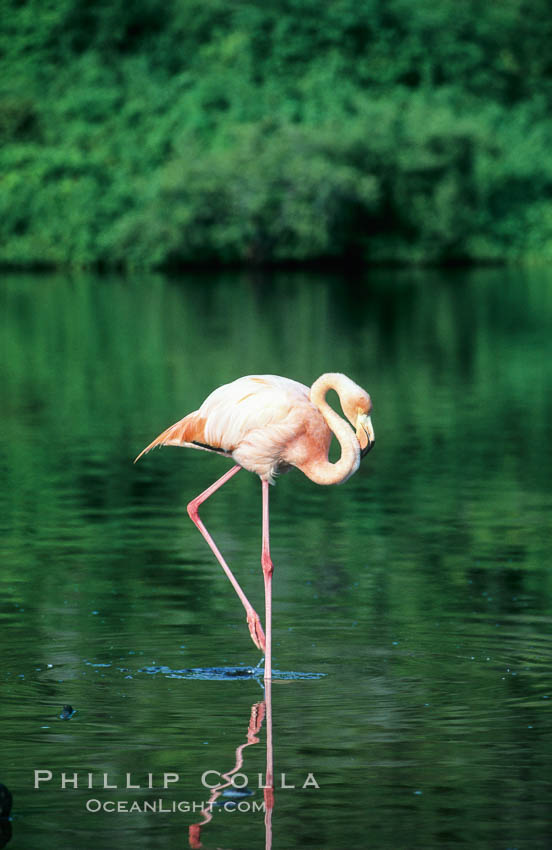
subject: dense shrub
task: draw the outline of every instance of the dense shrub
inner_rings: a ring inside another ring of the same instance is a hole
[[[3,73],[0,77],[0,262],[7,264],[163,266],[192,262],[267,262],[346,258],[356,261],[425,262],[499,260],[550,255],[552,246],[552,178],[551,147],[552,63],[548,57],[552,22],[543,0],[504,0],[501,4],[423,0],[336,0],[329,5],[309,0],[278,0],[268,5],[250,0],[139,0],[135,3],[75,0],[0,0],[5,26],[0,37]]]

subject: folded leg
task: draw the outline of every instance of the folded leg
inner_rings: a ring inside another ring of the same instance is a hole
[[[213,539],[199,516],[198,510],[201,504],[236,474],[243,467],[236,465],[188,504],[187,510],[190,517],[210,547],[234,588],[246,611],[248,625],[253,642],[259,650],[264,651],[265,647],[265,637],[258,615],[253,608],[230,568],[226,563]]]

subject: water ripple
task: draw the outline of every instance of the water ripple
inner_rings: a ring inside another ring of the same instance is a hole
[[[206,680],[261,679],[264,672],[263,668],[237,667],[185,668],[187,669],[174,670],[167,666],[149,666],[139,670],[138,672],[153,675],[159,674],[169,678]],[[298,680],[319,679],[327,674],[321,673],[285,671],[273,670],[273,679],[284,680]]]

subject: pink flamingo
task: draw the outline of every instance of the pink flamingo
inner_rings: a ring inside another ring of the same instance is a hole
[[[375,438],[370,416],[372,405],[369,394],[343,374],[326,372],[310,388],[289,378],[271,375],[242,377],[213,391],[197,411],[192,412],[163,432],[139,454],[136,460],[157,445],[175,445],[215,452],[235,460],[237,464],[187,505],[188,514],[203,536],[231,582],[246,611],[248,625],[253,642],[265,655],[264,678],[271,679],[271,622],[273,565],[270,556],[269,533],[269,484],[274,484],[274,476],[295,466],[316,484],[326,485],[342,483],[355,473],[362,457],[374,446]],[[262,565],[265,589],[265,636],[259,618],[199,516],[198,507],[243,468],[258,474],[262,483]],[[344,413],[354,430],[328,404],[325,397],[330,388],[337,392]],[[334,464],[327,459],[333,433],[342,447],[340,459]]]

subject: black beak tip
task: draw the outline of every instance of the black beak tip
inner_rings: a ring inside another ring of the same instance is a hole
[[[373,447],[375,443],[375,440],[371,441],[372,440],[368,440],[367,446],[363,449],[361,451],[361,459],[362,459],[370,452]]]

